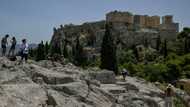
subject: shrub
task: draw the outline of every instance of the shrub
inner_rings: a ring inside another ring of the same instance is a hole
[[[137,76],[135,75],[140,74],[140,71],[142,74],[144,66],[139,64],[128,63],[124,63],[124,64],[120,66],[120,69],[123,69],[124,68],[128,70],[131,76]]]
[[[43,41],[40,42],[42,43],[38,44],[38,47],[36,51],[36,61],[45,60],[46,56],[45,50],[44,46],[45,47],[43,43]]]
[[[183,67],[183,70],[186,71],[190,71],[190,65],[187,65]]]
[[[190,78],[190,65],[187,65],[183,67],[183,69],[185,77]]]
[[[184,65],[186,65],[190,64],[190,54],[186,54],[188,55],[184,55],[183,59],[184,57]]]
[[[145,59],[148,61],[154,61],[158,55],[156,51],[157,50],[151,49],[153,48],[149,48],[147,49],[146,50],[145,55]]]
[[[127,51],[122,51],[118,52],[118,56],[117,54],[118,58],[118,63],[119,65],[123,65],[125,63],[137,63],[137,61],[134,54],[133,55],[133,50],[129,50]]]
[[[179,58],[180,57],[176,55],[178,54],[173,53],[169,53],[169,54],[166,58],[166,60],[171,60]]]
[[[146,79],[152,82],[157,82],[155,81],[164,82],[164,75],[168,70],[167,66],[163,64],[151,64],[144,67],[144,73],[146,74],[145,77]]]
[[[165,76],[166,76],[166,80],[167,82],[171,82],[175,80],[179,79],[179,77],[181,77],[183,73],[182,74],[182,69],[180,65],[182,64],[182,61],[181,61],[177,59],[173,60],[171,60],[166,63],[166,64],[168,68],[168,70]]]

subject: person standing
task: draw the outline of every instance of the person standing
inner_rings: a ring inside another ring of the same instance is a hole
[[[174,92],[172,88],[172,86],[173,85],[169,84],[166,89],[165,92],[165,107],[173,107],[173,103],[172,98],[174,94]]]
[[[6,54],[6,49],[8,44],[7,40],[9,36],[8,34],[6,35],[4,35],[6,36],[2,38],[1,42],[2,52],[2,56],[5,56]]]
[[[22,40],[21,49],[21,63],[24,59],[25,61],[26,63],[28,59],[28,55],[29,47],[27,43],[26,39],[24,39]]]
[[[13,37],[11,41],[11,47],[10,48],[8,56],[9,55],[10,57],[10,53],[13,57],[14,56],[15,50],[15,49],[17,42],[15,37]]]

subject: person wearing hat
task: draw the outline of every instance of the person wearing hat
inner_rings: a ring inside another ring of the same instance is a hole
[[[8,44],[7,40],[9,36],[8,34],[6,35],[4,35],[6,36],[2,38],[1,42],[2,52],[2,56],[5,56],[6,52],[6,49]]]
[[[169,83],[165,91],[165,107],[173,107],[173,103],[172,98],[174,94],[174,92],[172,88],[172,85],[170,84]]]

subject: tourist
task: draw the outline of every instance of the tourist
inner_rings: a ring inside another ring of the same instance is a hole
[[[20,55],[21,53],[21,63],[25,58],[25,62],[27,62],[28,58],[29,47],[27,43],[26,39],[23,39],[22,41]]]
[[[173,85],[169,84],[166,89],[165,94],[165,107],[173,107],[173,103],[172,98],[174,93],[172,87],[172,86]]]
[[[123,79],[125,80],[126,76],[130,75],[129,74],[127,70],[125,69],[123,69],[122,72]]]
[[[10,57],[10,55],[14,56],[15,52],[16,44],[17,42],[15,37],[13,37],[11,41],[11,47],[10,48],[8,56],[9,55]]]
[[[8,44],[7,40],[9,36],[8,33],[6,36],[5,34],[5,38],[4,36],[1,41],[2,51],[2,56],[5,56],[6,54],[6,49]]]

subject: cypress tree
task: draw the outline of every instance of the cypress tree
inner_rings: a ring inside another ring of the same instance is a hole
[[[188,53],[188,39],[186,37],[185,39],[184,42],[185,40],[184,45],[184,52],[187,53]]]
[[[185,53],[189,53],[190,51],[190,37],[186,36],[188,37],[184,38],[185,44],[184,42],[185,47],[184,45],[184,51]]]
[[[184,53],[186,53],[190,52],[190,48],[189,50],[190,46],[190,42],[189,44],[190,40],[190,28],[185,27],[184,29],[183,27],[183,31],[178,34],[178,39],[181,39],[184,43],[184,48],[183,46],[184,50]]]
[[[34,51],[31,47],[29,50],[29,57],[32,58],[35,56]]]
[[[50,51],[49,52],[51,56],[58,55],[62,55],[62,51],[63,52],[60,46],[62,45],[59,45],[59,42],[57,42],[53,44],[51,43],[49,47],[50,49],[49,48]]]
[[[93,29],[92,31],[93,28],[89,29],[88,30],[89,35],[87,37],[87,44],[88,46],[92,46],[93,47],[95,45],[96,37],[94,34]]]
[[[161,40],[160,35],[158,35],[156,42],[156,50],[159,51],[160,50]]]
[[[50,46],[48,42],[49,41],[46,41],[45,45],[44,49],[45,47],[45,55],[46,57],[49,53]]]
[[[76,43],[77,41],[76,46],[75,52],[76,50],[75,55],[75,64],[78,66],[84,66],[85,62],[85,58],[84,54],[83,47],[80,43],[79,36],[77,36]]]
[[[51,46],[50,52],[52,56],[56,54],[61,55],[62,53],[61,49],[60,48],[57,43],[53,46]]]
[[[113,36],[115,36],[111,34],[112,27],[111,23],[106,23],[106,28],[105,35],[104,35],[102,44],[101,49],[101,63],[100,68],[103,69],[111,70],[115,72],[115,74],[118,74],[118,67],[117,63],[116,50],[116,43],[115,45],[114,41],[115,43],[114,38]]]
[[[69,54],[68,56],[67,44],[68,46],[68,42],[65,38],[64,43],[64,45],[63,54],[65,58],[68,58]]]
[[[148,42],[148,39],[146,37],[144,41],[144,45],[147,49],[149,44]]]
[[[40,44],[38,44],[38,46],[36,56],[36,61],[45,60],[45,48],[43,47],[45,47],[43,43],[43,42],[42,40]]]
[[[164,58],[166,58],[168,54],[167,44],[167,40],[165,38],[164,43]]]
[[[36,48],[36,53],[35,60],[38,61],[42,58],[40,58],[41,56],[40,57],[41,54],[41,43],[39,43],[37,49]]]
[[[188,41],[187,39],[188,43],[187,44],[188,50],[188,54],[190,51],[190,37],[188,37],[187,36]],[[188,35],[190,36],[190,34]]]

